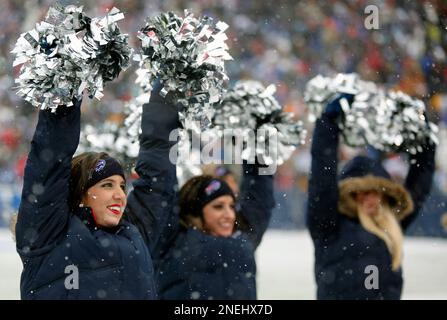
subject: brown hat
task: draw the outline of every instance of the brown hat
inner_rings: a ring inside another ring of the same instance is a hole
[[[340,212],[350,217],[357,217],[357,208],[356,193],[363,191],[376,191],[384,195],[393,212],[395,213],[398,220],[401,220],[412,212],[414,208],[413,202],[410,195],[403,186],[390,180],[380,177],[376,177],[368,174],[367,176],[344,179],[339,184],[339,197],[338,208]]]
[[[352,218],[356,218],[358,213],[357,208],[356,193],[363,191],[376,191],[384,195],[388,204],[396,215],[397,219],[401,220],[408,215],[414,210],[414,206],[410,193],[401,185],[393,181],[390,176],[379,162],[363,156],[358,156],[349,162],[342,171],[338,186],[339,192],[338,210],[342,213]]]

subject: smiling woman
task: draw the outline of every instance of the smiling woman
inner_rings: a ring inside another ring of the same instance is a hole
[[[227,237],[232,235],[236,218],[234,197],[228,195],[224,195],[212,201],[203,208],[203,229],[212,235],[216,236],[220,236]]]
[[[429,141],[424,144],[420,153],[410,156],[410,166],[404,186],[395,182],[379,160],[359,155],[352,159],[338,172],[338,150],[340,130],[337,125],[342,109],[340,104],[341,96],[327,105],[321,117],[317,120],[313,134],[311,151],[312,159],[309,181],[307,212],[307,223],[315,249],[315,275],[318,299],[346,299],[351,300],[400,299],[403,286],[402,258],[403,254],[403,233],[417,215],[430,191],[435,164],[434,159],[436,146]],[[378,279],[378,287],[373,290],[366,285],[366,275],[371,267],[377,268],[380,275]]]
[[[229,237],[233,234],[236,220],[235,203],[235,197],[230,187],[222,180],[205,175],[194,177],[187,181],[180,191],[179,199],[180,215],[181,223],[187,227],[189,226],[197,228],[215,236]]]
[[[118,175],[114,175],[106,179],[102,180],[87,190],[86,194],[83,197],[81,204],[85,205],[91,208],[92,214],[96,224],[101,227],[114,227],[119,224],[121,218],[126,205],[125,182],[124,178]]]
[[[73,107],[60,106],[55,113],[40,111],[38,124],[33,139],[25,170],[23,192],[16,225],[16,247],[24,266],[21,279],[21,299],[156,299],[153,266],[151,256],[141,234],[133,224],[122,219],[127,202],[124,171],[120,163],[105,153],[87,152],[72,158],[79,143],[81,104],[79,100]],[[75,286],[67,286],[66,275],[67,266],[79,270]],[[145,148],[147,155],[151,155],[150,148]],[[147,200],[155,206],[158,202],[152,201]]]
[[[88,207],[91,209],[93,218],[96,224],[101,227],[114,227],[118,225],[122,216],[127,203],[126,190],[126,182],[123,170],[119,162],[109,156],[105,153],[96,153],[88,152],[77,156],[72,160],[71,181],[72,190],[70,202],[73,209],[77,207]]]
[[[176,164],[168,160],[173,142],[169,139],[171,131],[178,128],[178,110],[173,99],[168,94],[164,97],[160,96],[161,85],[156,85],[151,93],[149,105],[143,107],[142,122],[141,146],[155,146],[159,149],[144,162],[137,162],[136,169],[137,173],[152,185],[140,182],[133,184],[134,188],[128,198],[128,205],[124,217],[136,225],[150,247],[151,239],[156,239],[157,245],[151,252],[155,267],[157,290],[160,299],[188,300],[193,299],[257,299],[255,250],[260,243],[269,223],[274,202],[273,195],[273,178],[272,174],[260,175],[259,171],[263,166],[257,163],[243,165],[243,177],[238,200],[229,185],[222,180],[205,175],[194,177],[187,181],[179,192],[177,187]],[[164,196],[147,200],[153,192],[158,192]],[[148,207],[148,203],[156,203],[158,206]],[[153,137],[147,139],[149,132]]]

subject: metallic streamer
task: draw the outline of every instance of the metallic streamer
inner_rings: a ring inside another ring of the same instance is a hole
[[[421,100],[415,99],[400,91],[386,90],[371,82],[361,80],[357,74],[339,74],[332,78],[319,75],[310,80],[307,84],[304,97],[309,109],[309,120],[314,121],[321,116],[327,103],[342,93],[354,94],[354,101],[349,105],[346,100],[341,99],[342,116],[338,118],[338,125],[342,132],[343,139],[346,144],[353,147],[360,147],[368,144],[383,152],[407,152],[414,155],[422,150],[422,146],[429,141],[437,145],[439,139],[435,136],[438,130],[436,125],[428,121],[425,114],[426,108]]]
[[[229,26],[223,22],[213,23],[211,18],[207,17],[195,18],[192,13],[185,10],[183,18],[172,12],[164,13],[148,19],[146,25],[139,31],[138,36],[141,41],[142,49],[140,54],[134,56],[135,60],[139,62],[138,76],[136,81],[146,93],[151,91],[153,81],[158,78],[164,86],[160,93],[164,96],[169,92],[176,92],[179,101],[183,106],[179,112],[179,117],[185,129],[193,129],[197,131],[208,127],[212,116],[212,105],[220,100],[228,79],[224,66],[224,61],[232,59],[228,52],[228,48],[225,42],[227,38],[225,31]]]
[[[12,66],[21,65],[20,74],[16,81],[18,94],[34,106],[44,110],[49,109],[54,113],[59,105],[73,106],[73,98],[81,99],[84,89],[88,91],[89,96],[99,99],[103,96],[103,84],[115,78],[130,65],[130,57],[132,50],[128,44],[128,35],[121,33],[116,22],[125,17],[118,9],[114,8],[103,18],[90,18],[82,12],[83,8],[70,5],[65,7],[58,6],[50,7],[45,20],[37,24],[33,30],[23,33],[19,38],[12,52],[16,57]]]

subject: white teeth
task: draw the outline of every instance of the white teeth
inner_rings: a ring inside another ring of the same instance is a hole
[[[121,208],[116,206],[113,206],[108,208],[112,209],[110,210],[121,211]]]

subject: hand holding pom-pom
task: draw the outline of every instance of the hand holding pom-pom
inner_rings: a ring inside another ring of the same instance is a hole
[[[401,92],[387,91],[377,86],[373,83],[361,80],[356,74],[339,74],[332,78],[318,76],[310,80],[306,86],[305,98],[309,109],[309,117],[312,122],[324,114],[336,119],[345,143],[352,147],[358,147],[369,144],[379,150],[386,152],[407,152],[411,154],[415,154],[422,151],[422,146],[428,138],[435,144],[439,142],[436,136],[437,126],[426,119],[424,103]],[[331,99],[335,102],[340,95],[349,95],[352,99],[347,103],[331,103]]]

